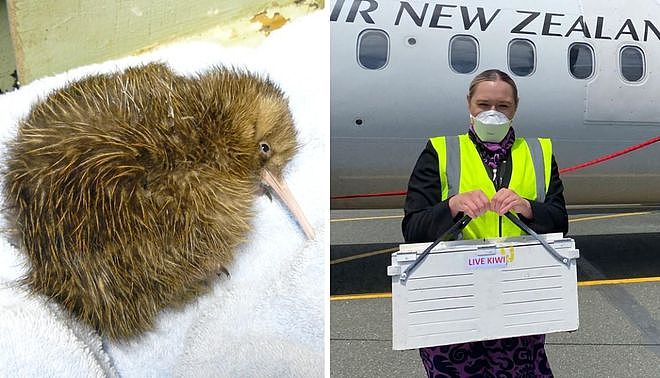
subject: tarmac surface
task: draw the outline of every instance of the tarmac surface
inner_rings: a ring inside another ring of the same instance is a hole
[[[569,237],[574,238],[581,255],[578,261],[578,293],[580,325],[578,331],[548,334],[546,341],[546,350],[555,377],[660,377],[660,206],[569,208]],[[330,352],[332,377],[421,377],[425,375],[417,350],[392,351],[391,300],[391,278],[386,275],[386,268],[390,263],[390,256],[403,241],[400,228],[403,210],[331,210],[331,313]]]

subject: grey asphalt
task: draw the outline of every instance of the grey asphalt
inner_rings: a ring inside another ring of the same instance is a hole
[[[580,327],[577,332],[549,334],[547,338],[546,349],[555,377],[660,377],[660,281],[587,286],[579,286]],[[660,277],[660,206],[634,207],[571,208],[569,236],[581,242],[587,257],[579,261],[579,281],[641,277]],[[390,298],[335,300],[331,301],[330,352],[332,377],[423,377],[424,373],[417,351],[391,351],[391,313]],[[346,281],[346,275],[380,274],[380,267],[373,265],[377,272],[369,272],[371,264],[367,263],[356,269],[340,270],[343,265],[358,264],[362,261],[374,261],[381,256],[364,257],[350,262],[337,262],[339,258],[344,258],[380,250],[402,243],[400,225],[402,210],[331,210],[331,262],[331,289],[334,285],[332,272],[338,272],[335,278]],[[362,285],[359,276],[334,287],[343,294],[389,291]],[[395,217],[391,219],[345,220],[364,217]],[[578,219],[612,217],[587,220]]]

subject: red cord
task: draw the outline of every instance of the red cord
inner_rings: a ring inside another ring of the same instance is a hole
[[[594,165],[601,162],[606,161],[627,153],[640,149],[656,142],[660,141],[660,136],[649,139],[644,142],[613,153],[582,163],[578,164],[574,166],[562,169],[558,172],[565,173],[580,169],[589,166]]]
[[[640,149],[657,142],[660,141],[660,136],[657,136],[639,144],[631,146],[622,150],[585,162],[566,168],[560,170],[559,172],[563,174],[603,162],[633,151]],[[405,191],[401,192],[388,192],[376,193],[360,194],[339,196],[331,197],[332,200],[343,199],[366,198],[375,197],[402,196],[407,195]]]

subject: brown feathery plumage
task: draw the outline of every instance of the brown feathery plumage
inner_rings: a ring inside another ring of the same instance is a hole
[[[158,312],[166,306],[183,304],[206,290],[211,277],[224,270],[232,260],[235,247],[245,239],[251,217],[251,205],[259,189],[261,171],[266,168],[277,177],[296,151],[296,134],[287,101],[281,91],[269,80],[246,72],[218,67],[192,78],[175,75],[166,65],[153,63],[121,72],[86,78],[55,91],[34,107],[29,115],[20,123],[17,137],[10,146],[4,174],[5,200],[19,236],[20,246],[29,259],[29,271],[23,282],[33,291],[53,299],[78,318],[112,339],[129,338],[151,328]]]

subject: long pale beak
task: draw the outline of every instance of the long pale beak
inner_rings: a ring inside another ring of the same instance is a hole
[[[293,196],[285,182],[276,178],[268,169],[263,169],[261,177],[263,183],[274,190],[287,207],[303,230],[303,231],[309,240],[313,240],[315,237],[314,231],[311,225],[308,221],[297,202]]]

